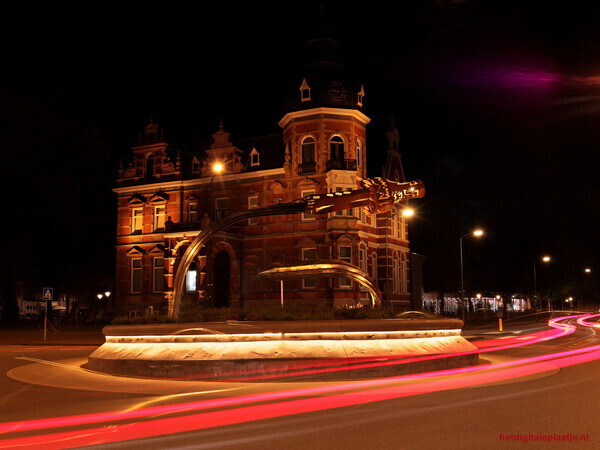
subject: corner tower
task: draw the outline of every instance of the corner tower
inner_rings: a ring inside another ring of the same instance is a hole
[[[283,131],[284,143],[289,150],[292,174],[299,176],[323,176],[331,170],[353,171],[359,178],[366,177],[366,126],[371,120],[362,112],[365,93],[363,85],[349,77],[341,60],[340,44],[329,34],[322,30],[320,37],[308,41],[305,50],[306,58],[300,76],[287,93],[284,108],[284,117],[278,122]]]

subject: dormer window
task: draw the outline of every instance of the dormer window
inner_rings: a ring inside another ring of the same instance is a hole
[[[302,102],[309,101],[311,100],[311,89],[307,82],[306,83],[306,79],[303,79],[303,81],[300,87],[301,99]]]
[[[357,95],[357,105],[361,107],[363,106],[363,98],[365,94],[363,85],[361,85],[361,88],[358,94]]]
[[[250,165],[253,166],[259,166],[260,164],[260,154],[254,147],[250,153]]]
[[[200,167],[200,162],[195,156],[192,161],[192,174],[196,175],[199,174],[200,174],[200,170],[201,166]]]
[[[146,159],[145,171],[145,175],[147,179],[149,179],[153,178],[154,174],[155,167],[155,158],[153,154],[149,154]]]

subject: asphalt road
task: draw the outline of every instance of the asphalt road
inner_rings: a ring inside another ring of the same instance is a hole
[[[474,332],[469,338],[484,345],[490,337],[495,350],[481,354],[482,368],[475,370],[399,379],[363,380],[350,382],[228,383],[150,380],[107,376],[87,372],[80,366],[97,346],[12,344],[0,344],[1,435],[0,448],[66,448],[81,438],[88,445],[109,438],[114,443],[101,443],[91,448],[140,449],[184,448],[251,449],[486,449],[540,446],[547,448],[599,448],[600,350],[592,347],[600,344],[595,328],[578,325],[576,331],[557,338],[528,342],[526,337],[542,332],[548,327],[530,326],[500,334],[491,329]],[[502,343],[518,345],[520,338],[525,344],[503,349],[496,347]],[[57,423],[34,421],[57,418]]]

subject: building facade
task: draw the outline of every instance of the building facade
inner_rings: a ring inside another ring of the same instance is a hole
[[[132,148],[130,163],[120,167],[115,192],[118,198],[117,261],[115,304],[117,314],[133,316],[151,313],[166,313],[172,300],[173,283],[179,260],[194,237],[209,224],[233,212],[292,201],[310,195],[356,189],[359,180],[367,177],[368,150],[366,132],[370,119],[363,111],[365,91],[362,84],[351,81],[335,56],[337,43],[330,38],[310,41],[308,62],[293,89],[287,94],[285,111],[279,123],[281,134],[233,141],[222,123],[212,137],[212,145],[188,157],[171,148],[158,124],[151,122],[140,135],[137,145]],[[383,294],[384,304],[407,309],[410,305],[409,244],[406,220],[399,211],[370,216],[357,208],[322,215],[298,214],[253,218],[229,227],[215,236],[197,257],[187,273],[184,303],[191,308],[237,306],[250,307],[280,303],[280,283],[260,277],[260,272],[273,267],[327,259],[338,259],[356,265],[373,278]],[[287,303],[351,306],[371,303],[368,294],[357,282],[339,277],[284,281],[284,296]],[[391,127],[388,134],[388,149],[373,149],[389,155],[383,173],[374,175],[405,182],[399,153],[397,132]]]

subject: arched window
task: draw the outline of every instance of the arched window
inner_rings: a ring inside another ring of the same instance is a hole
[[[301,156],[300,173],[311,173],[315,172],[316,168],[315,157],[315,142],[314,138],[309,136],[304,138],[301,144]]]
[[[310,137],[306,137],[302,142],[301,148],[302,150],[302,163],[311,162],[315,162],[315,142],[314,138]]]
[[[363,151],[362,146],[362,141],[359,139],[357,139],[356,146],[356,163],[357,167],[362,167],[362,161],[361,161],[363,154],[362,156]]]
[[[337,135],[330,138],[330,160],[335,161],[342,163],[345,158],[344,145],[344,140],[339,136]]]

